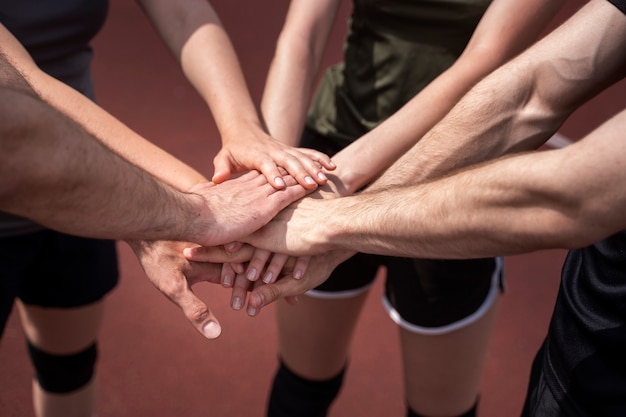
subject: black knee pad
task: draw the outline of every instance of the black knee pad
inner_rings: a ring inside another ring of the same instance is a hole
[[[318,381],[305,379],[297,375],[287,368],[281,361],[281,363],[274,380],[268,406],[268,417],[323,417],[327,415],[328,409],[338,394],[342,384],[345,371],[345,369],[341,371],[338,375],[328,380]]]
[[[42,389],[51,393],[66,393],[74,391],[86,385],[92,378],[97,357],[97,347],[95,343],[84,350],[75,354],[65,355],[57,355],[46,353],[28,342],[28,351],[35,370],[37,380]]]

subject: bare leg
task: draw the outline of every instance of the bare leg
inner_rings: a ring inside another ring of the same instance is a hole
[[[100,301],[83,307],[62,309],[42,307],[17,303],[26,335],[31,344],[43,351],[57,355],[68,355],[80,352],[92,345],[97,339],[101,325],[104,307],[104,302]],[[75,391],[64,394],[56,394],[47,392],[40,387],[36,380],[33,383],[33,401],[37,417],[91,417],[94,411],[96,383],[94,377],[88,384]]]
[[[292,306],[282,302],[277,306],[280,354],[284,363],[295,373],[305,378],[315,380],[322,380],[334,377],[346,366],[350,344],[357,319],[369,292],[364,292],[353,297],[345,299],[322,299],[302,296],[297,306]]]
[[[400,337],[404,367],[405,391],[408,403],[412,410],[422,415],[430,417],[448,417],[462,415],[474,405],[477,399],[487,355],[487,350],[497,311],[498,297],[485,315],[475,322],[465,327],[443,335],[427,335],[419,334],[400,328]]]

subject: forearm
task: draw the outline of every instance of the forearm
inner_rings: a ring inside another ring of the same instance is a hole
[[[203,209],[199,201],[190,194],[183,194],[157,180],[112,152],[75,123],[37,98],[2,87],[0,91],[0,114],[2,130],[0,173],[0,209],[29,218],[45,226],[68,233],[90,237],[118,239],[182,239],[191,237],[186,229],[199,218]]]
[[[273,137],[292,146],[298,146],[305,120],[315,80],[318,73],[329,35],[340,3],[335,0],[321,0],[316,2],[293,0],[290,4],[285,23],[277,42],[276,50],[271,63],[261,103],[261,108],[264,121]]]
[[[530,0],[526,2],[520,2],[508,0],[496,0],[491,3],[479,23],[463,52],[453,65],[436,78],[403,107],[387,120],[332,158],[337,161],[338,169],[336,174],[344,180],[349,190],[353,192],[367,184],[379,175],[427,134],[478,81],[532,44],[563,3],[563,0]],[[427,172],[411,158],[406,158],[413,162],[414,171],[423,175]]]
[[[207,104],[212,113],[223,138],[236,137],[242,129],[262,129],[256,109],[252,100],[234,48],[217,14],[207,0],[184,0],[173,2],[165,0],[140,0],[139,2],[149,16],[164,41],[179,61],[185,75]]]
[[[375,179],[414,146],[431,128],[437,124],[479,78],[482,74],[477,65],[466,65],[468,62],[459,62],[441,75],[418,94],[395,114],[375,128],[332,157],[337,166],[334,174],[342,180],[349,193],[353,193]],[[412,162],[412,166],[417,171],[420,165],[411,158],[405,158]]]
[[[626,123],[626,111],[576,145],[563,149],[508,157],[429,183],[392,189],[324,202],[324,211],[329,213],[324,230],[320,230],[319,246],[327,249],[339,247],[364,252],[432,258],[468,258],[514,254],[549,248],[575,248],[593,243],[626,227],[626,220],[623,216],[626,200],[622,185],[626,175],[621,167],[626,160],[626,148],[620,136]]]
[[[395,184],[414,183],[505,154],[537,148],[549,138],[576,107],[623,76],[625,69],[623,63],[624,50],[610,40],[624,37],[623,16],[613,12],[611,3],[603,1],[595,9],[588,6],[562,26],[532,47],[528,51],[492,73],[477,85],[419,142],[390,168],[373,186],[373,190]],[[607,25],[590,34],[578,29],[594,19],[607,21]]]
[[[291,146],[298,146],[303,128],[310,99],[313,82],[317,69],[313,57],[305,46],[294,48],[282,46],[280,40],[277,49],[271,64],[261,104],[261,110],[264,121],[271,135],[282,142]]]
[[[104,144],[133,163],[141,167],[165,182],[183,190],[187,190],[194,185],[205,180],[198,172],[140,136],[93,102],[73,89],[46,74],[38,68],[29,55],[17,41],[4,27],[0,27],[1,50],[0,65],[3,75],[0,79],[0,84],[9,86],[25,93],[38,96],[82,126]]]

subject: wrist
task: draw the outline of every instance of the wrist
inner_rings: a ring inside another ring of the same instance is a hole
[[[180,207],[184,209],[180,219],[185,219],[176,223],[180,226],[180,230],[176,240],[190,242],[202,245],[211,245],[208,238],[211,226],[213,223],[213,214],[208,206],[207,201],[204,197],[191,191],[187,193],[183,193],[184,201]]]
[[[218,129],[222,138],[222,144],[225,145],[231,142],[236,141],[252,136],[258,136],[259,134],[266,135],[268,134],[263,128],[260,121],[256,115],[246,117],[242,117],[240,114],[235,117],[229,118],[227,123],[218,123]]]
[[[356,220],[353,216],[355,212],[351,210],[346,210],[345,203],[348,196],[331,200],[327,200],[323,202],[322,213],[328,213],[328,216],[318,223],[324,226],[318,228],[319,230],[315,237],[316,245],[324,248],[325,251],[338,251],[351,250],[349,237],[350,227]],[[349,212],[349,215],[344,214]]]

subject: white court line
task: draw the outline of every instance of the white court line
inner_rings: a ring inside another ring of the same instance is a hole
[[[573,141],[559,133],[555,133],[546,143],[546,145],[552,148],[562,148],[569,145],[573,143]]]

